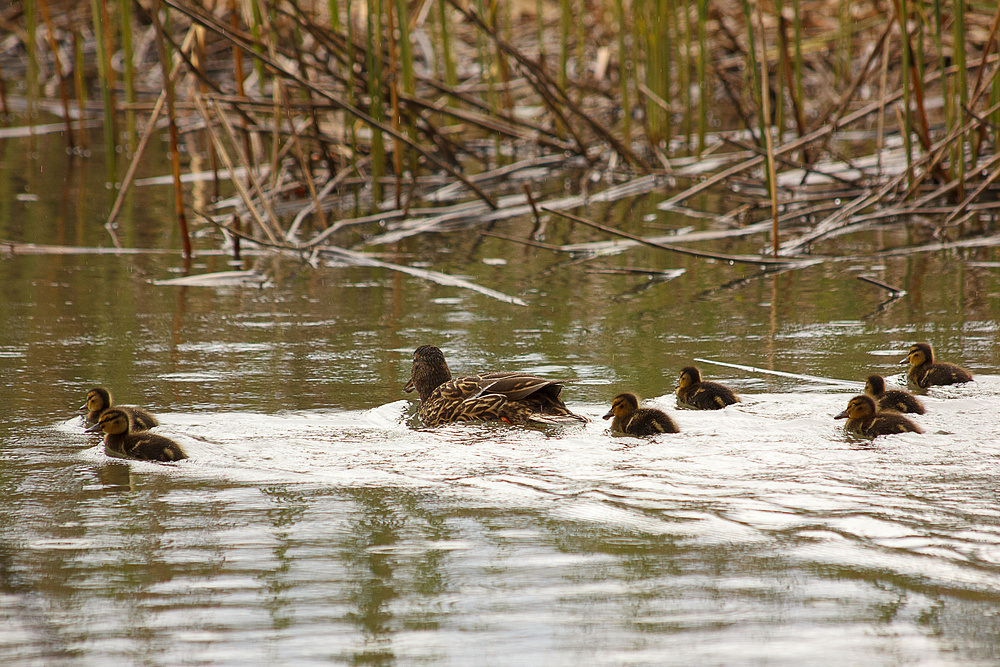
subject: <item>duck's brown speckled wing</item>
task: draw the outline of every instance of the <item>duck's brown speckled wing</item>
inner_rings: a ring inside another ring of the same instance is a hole
[[[571,413],[559,397],[562,388],[559,381],[553,381],[518,372],[501,372],[458,378],[442,384],[422,403],[418,414],[426,426],[433,426],[443,423],[459,421],[480,421],[504,419],[513,423],[525,423],[531,414],[570,416],[579,421],[584,419]],[[507,405],[515,402],[518,407]]]

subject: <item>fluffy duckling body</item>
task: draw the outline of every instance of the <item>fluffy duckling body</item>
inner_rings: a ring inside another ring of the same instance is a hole
[[[683,404],[696,409],[709,410],[721,409],[729,405],[739,402],[739,398],[727,387],[718,383],[703,381],[698,367],[689,366],[682,369],[679,375],[679,381],[676,391],[677,398]]]
[[[652,435],[663,433],[678,433],[679,429],[670,417],[660,410],[651,408],[640,408],[638,398],[632,393],[623,393],[618,395],[613,399],[611,408],[608,413],[603,416],[604,419],[614,418],[611,426],[611,430],[639,436]]]
[[[848,431],[867,437],[871,437],[909,432],[923,433],[922,429],[909,419],[898,413],[892,411],[878,412],[874,399],[867,395],[859,395],[850,399],[847,408],[842,412],[835,416],[835,419],[847,419],[846,427]]]
[[[925,408],[919,400],[907,391],[894,389],[886,390],[884,378],[878,375],[871,375],[866,379],[865,394],[871,397],[877,401],[878,410],[892,410],[903,413],[925,414]]]
[[[104,411],[100,416],[97,423],[90,427],[87,431],[103,431],[105,435],[104,440],[106,453],[110,456],[149,461],[171,462],[186,459],[187,456],[178,444],[166,437],[144,431],[134,432],[134,421],[129,413],[121,408],[111,408]]]
[[[87,411],[86,420],[90,424],[96,423],[103,412],[113,406],[113,398],[110,390],[104,387],[94,387],[88,391],[86,403],[79,410]],[[130,414],[133,418],[134,430],[147,430],[160,424],[153,415],[141,408],[118,406],[122,410]]]
[[[521,372],[495,372],[453,379],[442,352],[436,346],[422,345],[415,350],[410,380],[404,388],[406,392],[418,391],[421,402],[417,415],[429,428],[443,423],[500,420],[518,424],[534,423],[567,424],[586,422],[586,418],[572,413],[560,398],[563,381],[548,380]]]
[[[972,375],[962,367],[948,363],[935,363],[932,347],[926,343],[916,343],[911,345],[905,358],[898,363],[903,364],[911,364],[907,374],[908,381],[921,388],[925,389],[931,386],[958,384],[972,381]]]

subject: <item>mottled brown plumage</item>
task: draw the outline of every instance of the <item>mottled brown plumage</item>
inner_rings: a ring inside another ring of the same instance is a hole
[[[910,346],[906,357],[898,363],[903,364],[911,364],[907,374],[908,381],[918,387],[926,389],[931,386],[958,384],[972,381],[972,376],[969,372],[957,365],[948,363],[935,363],[932,347],[926,343],[917,343]]]
[[[559,397],[563,381],[548,380],[521,372],[495,372],[452,379],[450,370],[440,349],[430,345],[422,345],[415,350],[410,380],[404,388],[406,392],[417,391],[421,400],[418,415],[423,423],[430,427],[445,423],[456,422],[501,420],[519,424],[535,422],[568,424],[586,422],[586,418],[572,413]]]
[[[678,433],[679,429],[670,417],[660,410],[651,408],[639,408],[638,398],[634,394],[628,393],[621,393],[613,399],[611,409],[602,418],[607,419],[614,418],[610,428],[614,431],[641,436],[665,433]]]
[[[850,399],[847,408],[842,412],[835,416],[835,419],[847,418],[846,429],[851,432],[868,437],[909,432],[923,433],[922,429],[913,422],[899,413],[891,411],[878,412],[874,399],[866,395],[859,395]]]
[[[97,423],[86,430],[91,431],[101,431],[105,433],[104,441],[106,453],[110,456],[149,461],[172,462],[187,458],[187,456],[178,444],[166,437],[143,431],[135,433],[133,420],[128,412],[120,408],[110,408],[101,414]]]
[[[110,390],[104,387],[94,387],[88,391],[86,403],[79,409],[87,412],[86,421],[91,424],[96,423],[103,412],[113,406],[113,398]],[[129,413],[133,420],[134,430],[146,430],[160,425],[155,417],[147,411],[140,408],[123,406],[115,406]]]
[[[919,400],[907,391],[895,389],[886,390],[884,378],[878,375],[870,375],[866,380],[865,393],[877,401],[878,410],[892,410],[902,413],[925,414],[925,408]]]
[[[721,409],[727,406],[739,402],[738,397],[726,386],[712,382],[702,381],[700,370],[692,366],[681,369],[679,376],[679,381],[676,391],[677,398],[683,404],[689,407],[705,410]]]

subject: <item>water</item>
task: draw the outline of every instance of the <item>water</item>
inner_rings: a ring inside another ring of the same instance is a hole
[[[403,241],[394,260],[449,273],[526,300],[526,308],[378,268],[304,267],[292,258],[249,257],[241,267],[267,275],[266,286],[175,286],[156,283],[181,274],[177,256],[7,255],[0,262],[0,360],[6,416],[0,424],[0,652],[6,664],[526,664],[995,665],[1000,657],[1000,533],[998,325],[1000,277],[988,263],[998,251],[859,260],[760,278],[755,270],[680,258],[640,248],[587,264],[468,233]],[[719,413],[678,410],[672,395],[677,372],[696,357],[851,382],[877,371],[898,386],[905,347],[918,339],[932,342],[941,357],[968,366],[978,382],[928,392],[922,434],[856,439],[832,418],[857,390],[817,379],[770,375],[699,363],[707,377],[732,385],[744,401]],[[466,424],[424,429],[416,422],[414,398],[402,393],[413,349],[424,342],[442,346],[454,371],[525,369],[553,377],[574,377],[563,398],[592,422],[569,428]],[[192,458],[173,466],[111,459],[74,414],[90,385],[111,385],[119,401],[149,407]],[[74,245],[109,245],[99,221],[73,204],[85,189],[70,181],[36,201],[11,204],[0,216],[0,238]],[[612,435],[601,417],[615,394],[628,389],[671,413],[683,432],[649,439]],[[160,248],[173,232],[144,213],[157,210],[164,192],[149,192],[122,224],[133,244]],[[904,232],[885,231],[841,239],[841,252],[861,252],[907,240]],[[598,265],[687,270],[669,283],[594,272]],[[909,290],[898,302],[854,279],[862,273]],[[588,231],[555,225],[549,243],[599,239]],[[46,213],[56,200],[83,223],[71,229]],[[201,257],[191,272],[230,270],[223,257]],[[501,232],[524,237],[532,224],[520,220]],[[656,202],[639,202],[632,230]],[[721,251],[746,252],[753,244],[742,239]],[[15,180],[8,161],[0,178]]]

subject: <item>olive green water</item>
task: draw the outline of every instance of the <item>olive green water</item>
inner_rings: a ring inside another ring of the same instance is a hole
[[[457,275],[526,301],[523,307],[381,269],[303,265],[294,258],[246,257],[242,266],[267,276],[265,286],[163,286],[154,282],[182,274],[178,255],[3,255],[0,261],[0,364],[6,413],[0,425],[0,652],[5,664],[359,664],[994,665],[1000,658],[1000,330],[1000,254],[995,250],[828,264],[776,276],[639,249],[584,263],[469,232],[403,241],[394,260]],[[973,385],[929,391],[923,433],[860,441],[832,419],[855,391],[848,386],[700,364],[705,373],[737,389],[744,402],[719,413],[678,410],[671,396],[677,371],[696,357],[854,382],[875,371],[898,385],[902,353],[915,340],[929,340],[942,358],[962,363],[978,377]],[[413,397],[402,393],[413,348],[425,342],[442,346],[454,372],[524,368],[547,376],[578,378],[563,392],[568,404],[594,421],[581,427],[532,429],[489,424],[420,429]],[[0,239],[105,248],[103,168],[86,162],[71,171],[53,147],[29,160],[24,145],[7,142],[0,153]],[[90,385],[112,386],[119,401],[152,409],[192,458],[172,466],[110,459],[74,415]],[[627,389],[673,414],[683,433],[647,439],[611,435],[600,418],[614,394]],[[119,232],[126,247],[178,247],[165,190],[145,187],[131,204]],[[839,252],[906,243],[905,231],[888,230],[839,239]],[[669,283],[596,272],[596,266],[687,270]],[[604,212],[640,233],[656,202],[643,200]],[[603,239],[584,230],[552,222],[548,243]],[[906,296],[885,306],[886,293],[855,280],[865,274],[906,289]],[[222,257],[199,257],[192,273],[232,269]],[[525,237],[531,222],[518,220],[494,230]],[[714,247],[725,252],[752,252],[758,239]],[[658,224],[690,225],[659,213]]]

